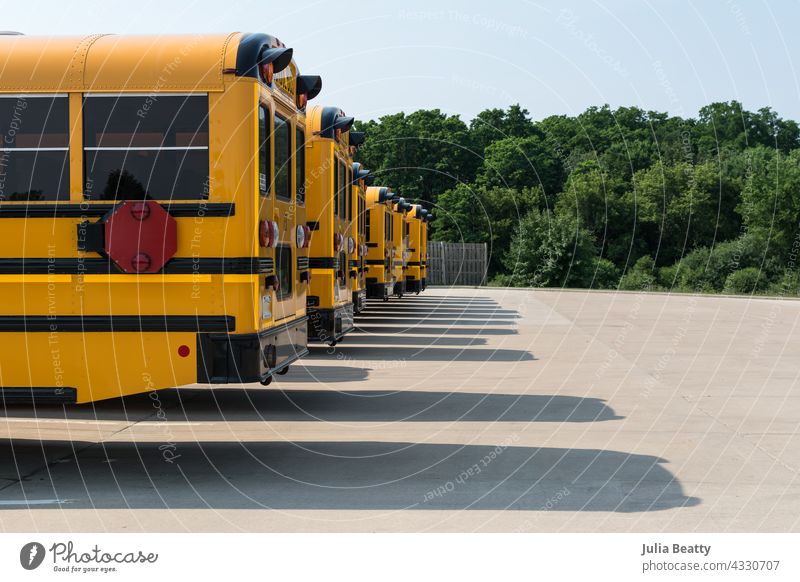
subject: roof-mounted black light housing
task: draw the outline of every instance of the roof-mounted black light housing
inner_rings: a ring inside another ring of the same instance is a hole
[[[293,50],[286,47],[278,38],[262,33],[244,33],[241,38],[237,52],[235,74],[241,77],[248,77],[265,80],[263,75],[271,70],[272,75],[288,67],[291,62]]]
[[[355,162],[352,164],[353,184],[355,185],[361,180],[365,180],[368,175],[369,177],[369,170],[362,169],[360,162]]]
[[[321,92],[322,86],[322,80],[320,76],[316,75],[299,75],[296,80],[296,89],[298,94],[305,94],[308,101],[316,97]]]
[[[349,136],[349,141],[350,145],[358,147],[364,143],[366,138],[366,133],[359,131],[350,131]]]
[[[433,219],[433,214],[429,213],[424,218],[426,222],[431,222]]]
[[[381,204],[392,200],[395,195],[386,187],[381,187],[379,194],[378,200]]]
[[[293,49],[286,47],[276,47],[274,48],[267,48],[263,49],[259,57],[258,62],[259,65],[272,64],[274,73],[280,72],[290,65],[293,54]]]
[[[364,177],[365,185],[369,186],[373,185],[376,178],[377,177],[373,174],[368,174],[368,175]]]
[[[346,115],[339,109],[335,107],[324,107],[321,115],[320,132],[320,137],[330,139],[338,139],[338,134],[349,131],[354,122],[354,118]]]

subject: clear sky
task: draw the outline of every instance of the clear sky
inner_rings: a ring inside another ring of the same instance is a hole
[[[481,109],[519,102],[537,119],[553,114],[576,114],[591,105],[631,105],[693,117],[702,105],[715,101],[737,99],[753,110],[768,105],[784,117],[800,119],[800,83],[795,59],[800,58],[800,4],[795,0],[768,1],[760,0],[626,0],[529,2],[522,0],[406,0],[391,2],[222,0],[97,0],[1,1],[2,28],[32,34],[219,32],[240,30],[273,34],[293,48],[302,72],[321,74],[324,88],[316,102],[337,106],[362,119],[421,108],[439,108],[468,120]]]

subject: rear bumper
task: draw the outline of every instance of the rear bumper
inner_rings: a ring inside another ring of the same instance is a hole
[[[308,317],[302,317],[258,333],[248,334],[197,334],[197,383],[245,383],[262,381],[309,353],[306,345]]]
[[[337,341],[354,329],[353,304],[349,303],[339,307],[324,309],[309,309],[308,338],[309,341],[323,342]]]
[[[388,299],[393,285],[390,281],[385,283],[367,283],[367,298],[374,299]]]
[[[367,293],[366,289],[361,289],[361,290],[353,292],[353,309],[355,315],[363,311],[366,307]]]
[[[74,388],[60,387],[2,387],[0,390],[0,405],[5,404],[29,403],[44,404],[71,404],[77,402],[77,390]]]
[[[405,280],[399,280],[394,284],[393,293],[394,295],[399,296],[403,295],[406,291],[406,284]]]
[[[409,293],[415,292],[418,293],[422,290],[422,285],[420,280],[416,279],[407,279],[405,283],[406,285],[406,291]]]

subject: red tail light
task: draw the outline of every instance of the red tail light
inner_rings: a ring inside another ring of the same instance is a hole
[[[296,97],[296,104],[298,109],[304,109],[307,103],[307,94],[303,93],[299,93]]]
[[[273,63],[269,62],[271,63],[263,64],[260,67],[260,74],[263,81],[267,84],[271,84],[273,80],[273,71],[274,73]]]
[[[303,248],[308,248],[310,245],[312,233],[312,230],[307,226],[303,225],[304,233],[305,233],[304,242]]]
[[[334,252],[339,252],[342,246],[343,241],[343,237],[340,233],[335,233],[334,236],[333,242]]]

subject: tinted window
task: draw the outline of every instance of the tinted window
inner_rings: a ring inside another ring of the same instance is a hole
[[[352,176],[350,168],[348,166],[347,171],[347,175],[345,188],[346,190],[346,218],[348,223],[350,223],[352,219],[352,205],[354,204],[353,195]]]
[[[92,95],[85,97],[83,107],[85,190],[85,198],[107,200],[150,197],[156,199],[199,199],[208,197],[208,97],[204,95],[181,96],[173,95],[139,96]]]
[[[278,197],[285,199],[291,199],[291,187],[290,183],[291,169],[290,161],[292,157],[291,137],[290,133],[291,127],[287,120],[276,114],[274,134],[275,138],[275,192]]]
[[[333,206],[333,212],[334,216],[338,215],[339,201],[340,196],[339,193],[339,164],[334,163],[333,168],[333,187],[334,191]]]
[[[340,160],[338,163],[338,181],[337,188],[338,196],[337,213],[340,218],[345,219],[347,215],[346,208],[348,203],[347,190],[347,173],[344,165]]]
[[[295,133],[296,149],[295,157],[296,159],[296,200],[297,204],[304,204],[306,183],[305,182],[305,142],[304,131],[298,126]]]
[[[276,270],[279,281],[279,289],[277,293],[277,299],[282,300],[292,295],[293,284],[292,267],[293,263],[292,258],[292,251],[290,247],[281,245],[276,248]]]
[[[271,181],[270,139],[269,124],[269,110],[263,106],[259,106],[259,123],[258,127],[259,135],[259,189],[262,195],[269,195],[268,187]]]
[[[0,200],[23,201],[52,200],[69,200],[69,103],[67,95],[59,96],[10,96],[0,97],[0,166]]]
[[[370,213],[369,211],[365,211],[365,230],[364,228],[365,237],[367,241],[371,241],[370,228]]]

